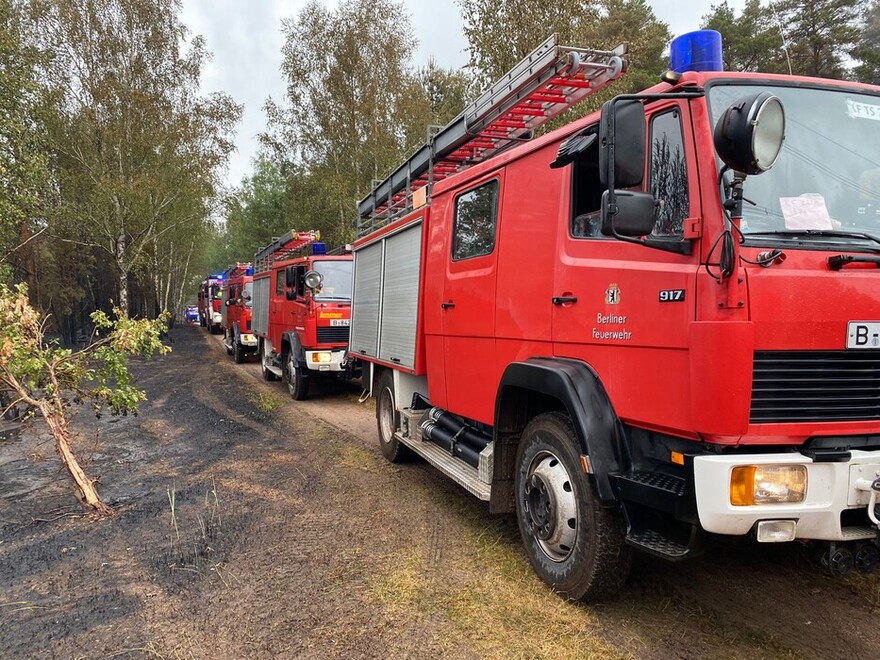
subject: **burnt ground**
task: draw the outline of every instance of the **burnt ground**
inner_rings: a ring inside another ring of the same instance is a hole
[[[216,340],[194,327],[175,330],[172,354],[132,368],[150,398],[137,417],[95,419],[85,410],[76,418],[76,448],[106,499],[119,509],[115,519],[97,520],[82,516],[42,423],[3,426],[0,435],[0,657],[117,658],[361,657],[366,658],[502,657],[777,658],[877,657],[880,647],[876,624],[880,608],[880,578],[855,575],[842,580],[825,575],[813,550],[796,546],[762,547],[746,543],[714,543],[704,557],[678,566],[640,556],[625,592],[615,601],[594,607],[567,603],[553,595],[531,572],[512,516],[490,516],[483,505],[422,463],[400,466],[385,463],[376,447],[372,410],[357,403],[358,386],[319,389],[308,402],[292,403],[279,383],[262,383],[256,365],[234,365]]]

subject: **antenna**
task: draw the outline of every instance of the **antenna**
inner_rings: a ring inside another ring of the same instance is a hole
[[[789,75],[793,75],[791,61],[788,48],[788,41],[784,31],[783,26],[778,13],[774,4],[771,2],[769,6],[774,16],[782,41],[782,48],[785,54],[789,71]]]

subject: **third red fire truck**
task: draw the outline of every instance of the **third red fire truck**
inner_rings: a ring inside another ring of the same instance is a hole
[[[312,383],[315,379],[345,381],[357,375],[355,362],[347,357],[351,306],[352,254],[328,255],[317,231],[302,232],[291,231],[256,253],[254,261],[254,285],[253,330],[258,339],[262,373],[266,380],[283,378],[294,400],[306,399]]]
[[[210,275],[200,284],[198,296],[198,306],[200,325],[208,328],[211,334],[216,334],[220,332],[222,327],[222,313],[221,309],[222,289],[223,282],[221,275]]]
[[[350,351],[366,362],[363,381],[375,397],[381,451],[392,462],[415,452],[498,512],[515,512],[530,561],[539,576],[568,598],[597,598],[621,588],[629,569],[631,548],[676,561],[698,552],[706,533],[751,537],[760,542],[825,541],[825,559],[834,573],[877,568],[880,477],[880,88],[850,82],[721,70],[717,32],[680,36],[673,44],[674,70],[645,93],[619,96],[598,112],[522,145],[528,132],[621,75],[627,66],[624,47],[606,52],[560,46],[553,37],[477,100],[360,202]]]

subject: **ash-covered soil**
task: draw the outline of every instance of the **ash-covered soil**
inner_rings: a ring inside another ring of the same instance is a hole
[[[171,355],[132,367],[149,397],[138,416],[96,419],[84,409],[76,419],[76,451],[118,515],[105,521],[82,516],[42,422],[0,427],[0,657],[80,658],[255,658],[616,657],[663,658],[746,657],[878,657],[880,642],[876,632],[880,595],[877,577],[830,578],[823,573],[814,552],[794,546],[762,548],[746,543],[715,543],[704,557],[678,566],[640,557],[625,593],[609,604],[586,606],[562,602],[531,574],[513,518],[489,516],[485,507],[424,464],[390,466],[377,452],[371,409],[356,403],[359,387],[319,388],[309,402],[293,403],[279,383],[261,382],[256,364],[234,365],[214,338],[193,327],[175,330]]]

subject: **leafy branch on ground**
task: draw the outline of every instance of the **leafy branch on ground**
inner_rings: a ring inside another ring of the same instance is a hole
[[[100,310],[91,315],[95,330],[86,346],[78,350],[61,347],[57,340],[47,340],[45,333],[48,318],[30,304],[24,283],[12,288],[0,283],[0,391],[11,400],[8,408],[24,404],[45,420],[53,436],[59,456],[74,481],[80,501],[86,509],[107,516],[113,512],[98,495],[94,482],[85,475],[72,450],[70,441],[71,405],[90,402],[97,417],[106,410],[115,415],[136,414],[139,403],[146,399],[145,393],[134,385],[128,366],[130,356],[152,357],[156,353],[163,355],[172,350],[161,341],[171,315],[165,312],[153,320],[132,320],[115,308],[116,319]]]

